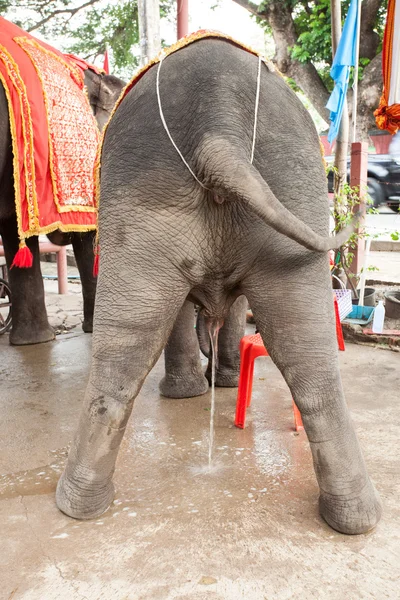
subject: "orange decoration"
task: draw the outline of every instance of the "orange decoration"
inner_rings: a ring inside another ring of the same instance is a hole
[[[378,109],[374,113],[377,125],[381,129],[387,130],[394,135],[400,129],[400,103],[388,105],[390,90],[390,85],[392,73],[393,55],[393,48],[395,16],[395,9],[400,10],[400,1],[398,0],[396,5],[396,0],[389,0],[388,5],[388,10],[383,42],[382,58],[383,80],[383,91]]]

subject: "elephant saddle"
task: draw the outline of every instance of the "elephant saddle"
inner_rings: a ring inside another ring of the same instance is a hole
[[[14,260],[16,266],[30,266],[29,251],[24,240],[30,236],[49,233],[57,229],[66,232],[91,230],[96,228],[96,207],[94,173],[99,137],[99,132],[87,97],[84,92],[84,65],[28,34],[0,16],[0,80],[6,93],[12,142],[15,200],[20,248]]]

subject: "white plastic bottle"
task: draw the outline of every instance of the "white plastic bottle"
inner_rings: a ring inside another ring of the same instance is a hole
[[[372,328],[372,332],[375,333],[382,333],[383,331],[384,322],[385,314],[385,308],[383,304],[383,301],[379,301],[378,305],[375,309],[374,314]]]

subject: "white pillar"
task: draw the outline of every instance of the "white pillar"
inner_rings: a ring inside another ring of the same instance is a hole
[[[139,35],[140,40],[141,60],[141,66],[143,66],[156,56],[161,49],[160,26],[160,17],[159,0],[138,0]]]

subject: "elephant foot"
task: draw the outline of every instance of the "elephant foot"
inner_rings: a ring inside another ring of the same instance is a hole
[[[360,494],[351,498],[341,495],[335,496],[330,494],[322,493],[319,500],[319,509],[322,517],[334,530],[345,534],[354,535],[366,533],[374,528],[380,520],[382,513],[382,507],[379,496],[371,482],[369,482]]]
[[[227,369],[221,368],[216,371],[216,379],[215,383],[216,387],[227,387],[231,388],[238,387],[239,377],[239,369]],[[211,369],[209,366],[206,371],[205,376],[211,386]]]
[[[58,483],[56,493],[56,503],[59,509],[66,515],[76,519],[83,520],[95,519],[102,515],[111,506],[115,492],[112,481],[108,482],[103,488],[99,484],[88,481],[86,484],[82,484],[82,479],[79,480],[79,485],[75,484],[68,478],[64,472]]]
[[[40,329],[19,328],[13,326],[10,335],[9,341],[11,345],[21,346],[24,345],[30,345],[48,342],[55,339],[55,331],[48,325]]]
[[[85,333],[92,333],[93,331],[93,319],[84,319],[84,320],[82,324],[82,328]]]
[[[178,378],[170,375],[165,375],[159,386],[160,393],[165,397],[178,399],[183,398],[189,398],[202,395],[208,392],[209,385],[207,379],[202,374],[197,377],[182,377]]]

